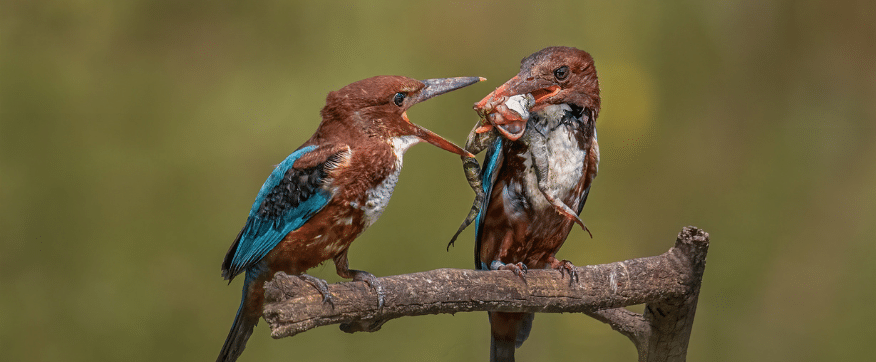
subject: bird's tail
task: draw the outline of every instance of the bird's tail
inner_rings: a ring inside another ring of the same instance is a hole
[[[490,362],[514,362],[515,349],[520,347],[528,337],[531,330],[534,317],[534,313],[516,313],[490,312],[489,317],[491,325],[491,345]]]
[[[253,317],[253,313],[249,313],[245,309],[247,301],[247,288],[244,287],[244,294],[230,331],[225,341],[221,351],[216,362],[234,362],[242,353],[248,340],[259,320],[259,315],[256,313]]]

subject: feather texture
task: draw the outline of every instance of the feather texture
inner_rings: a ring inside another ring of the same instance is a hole
[[[293,168],[294,162],[307,153],[316,151],[317,146],[309,146],[300,149],[290,155],[277,166],[262,186],[251,208],[247,222],[228,252],[222,267],[223,277],[229,280],[254,265],[268,254],[289,233],[299,228],[314,214],[323,208],[333,196],[323,184],[327,175],[325,166],[330,160],[309,169],[300,170]]]

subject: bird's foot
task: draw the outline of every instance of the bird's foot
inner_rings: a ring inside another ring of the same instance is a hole
[[[561,278],[564,278],[567,273],[570,279],[570,286],[574,283],[578,283],[579,279],[576,267],[568,260],[559,260],[555,258],[551,257],[549,261],[551,268],[557,270],[561,273]]]
[[[353,281],[363,281],[373,288],[377,294],[378,298],[378,310],[382,309],[385,303],[385,293],[382,286],[376,277],[371,273],[359,270],[350,270],[351,273],[353,273]]]
[[[497,260],[493,260],[490,265],[490,270],[508,270],[513,272],[525,282],[525,275],[528,269],[525,264],[521,262],[515,263],[509,263],[507,264]]]
[[[328,289],[328,285],[326,281],[322,279],[306,274],[302,274],[298,276],[298,277],[313,286],[322,294],[323,298],[323,303],[329,303],[334,309],[334,300],[331,294]]]

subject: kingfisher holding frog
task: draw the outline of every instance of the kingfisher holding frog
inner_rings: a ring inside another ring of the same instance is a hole
[[[549,47],[522,59],[519,73],[474,105],[480,120],[470,134],[465,149],[474,154],[487,150],[482,171],[474,157],[463,156],[465,174],[476,194],[474,206],[448,246],[452,245],[459,234],[472,222],[476,221],[475,268],[481,270],[511,270],[524,279],[527,268],[553,268],[570,277],[570,282],[577,281],[577,274],[571,261],[555,259],[555,255],[576,223],[589,232],[578,216],[584,206],[597,171],[599,155],[595,122],[600,109],[599,85],[593,59],[587,52],[569,47]],[[528,337],[535,314],[529,313],[489,312],[491,327],[491,361],[514,361],[514,352]]]

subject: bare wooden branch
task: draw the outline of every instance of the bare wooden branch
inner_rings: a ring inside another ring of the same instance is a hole
[[[296,276],[279,273],[265,285],[264,319],[270,324],[273,338],[288,337],[323,325],[340,324],[344,332],[377,331],[386,321],[404,316],[481,311],[558,313],[583,312],[607,324],[633,341],[642,361],[684,361],[709,245],[707,233],[694,227],[685,227],[679,235],[674,247],[662,255],[599,265],[578,267],[578,283],[554,270],[530,270],[523,279],[508,271],[487,271],[444,269],[378,278],[385,292],[385,306],[378,310],[377,293],[364,282],[346,282],[329,285],[334,304],[323,303],[323,297],[314,287]],[[628,311],[622,307],[645,303],[646,309],[644,315]]]

